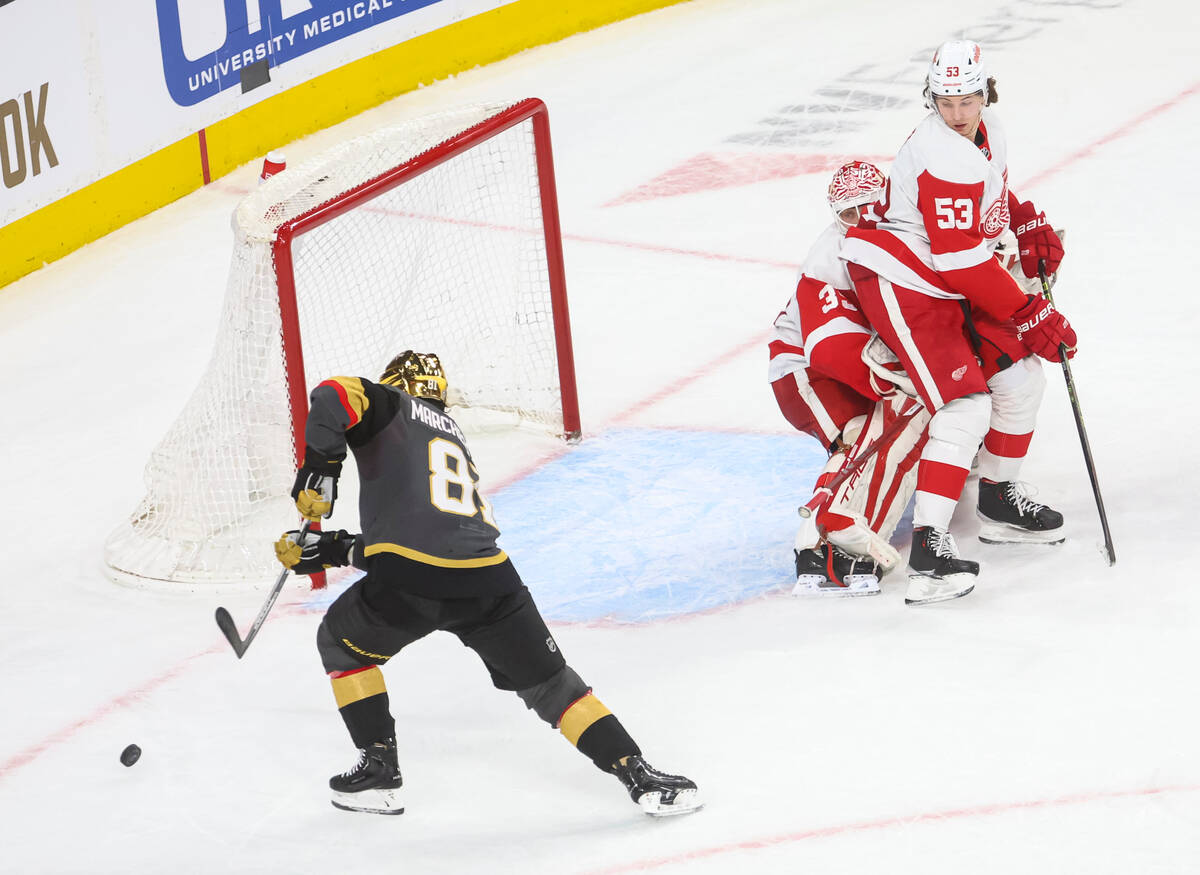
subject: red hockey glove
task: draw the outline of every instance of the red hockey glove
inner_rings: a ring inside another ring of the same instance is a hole
[[[1077,340],[1076,333],[1064,316],[1054,309],[1053,305],[1041,295],[1029,295],[1025,305],[1014,313],[1012,319],[1016,325],[1018,338],[1033,353],[1052,362],[1061,362],[1060,345],[1066,345],[1068,358],[1073,357]]]
[[[1045,259],[1046,274],[1053,274],[1057,269],[1064,255],[1064,251],[1060,238],[1047,222],[1044,213],[1037,211],[1032,202],[1017,203],[1014,197],[1010,202],[1010,224],[1017,239],[1020,261],[1023,273],[1030,278],[1038,277],[1039,260]]]

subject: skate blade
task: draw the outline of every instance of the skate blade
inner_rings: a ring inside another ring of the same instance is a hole
[[[981,542],[989,544],[1029,543],[1036,544],[1055,545],[1063,543],[1066,539],[1061,527],[1057,529],[1037,531],[990,520],[977,513],[982,523],[978,538]]]
[[[909,588],[904,599],[906,605],[922,605],[948,601],[962,597],[973,591],[976,579],[975,575],[964,573],[945,576],[944,578],[934,578],[921,575],[910,575]]]
[[[331,798],[331,804],[336,808],[347,811],[388,815],[396,815],[403,814],[405,809],[399,797],[399,790],[393,789],[382,790],[375,789],[354,793],[344,793],[334,792]]]
[[[637,801],[644,813],[653,817],[667,817],[688,814],[699,810],[704,807],[704,802],[698,798],[698,790],[685,790],[679,792],[672,803],[668,804],[661,803],[661,794],[657,792],[651,792],[644,795]]]
[[[872,576],[856,575],[847,576],[847,586],[840,586],[823,577],[812,575],[804,575],[799,577],[792,591],[793,596],[801,598],[838,598],[872,596],[880,593],[878,580]]]

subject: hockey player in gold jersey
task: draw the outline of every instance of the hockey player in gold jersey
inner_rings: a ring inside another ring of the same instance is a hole
[[[514,691],[540,718],[557,729],[601,770],[616,775],[645,813],[658,816],[687,813],[702,807],[695,784],[687,778],[661,773],[646,763],[635,740],[567,663],[507,555],[497,545],[498,532],[490,506],[477,487],[478,475],[462,432],[445,410],[447,381],[437,355],[405,351],[392,360],[377,383],[359,377],[333,377],[313,389],[305,432],[306,452],[292,494],[302,515],[313,522],[331,515],[337,495],[336,485],[347,449],[355,454],[360,480],[361,535],[341,531],[284,533],[275,546],[280,561],[297,573],[308,574],[351,563],[367,572],[331,604],[318,630],[317,645],[340,712],[360,756],[354,768],[330,779],[334,806],[347,810],[397,814],[404,812],[394,724],[381,666],[407,645],[438,629],[452,632],[480,656],[496,688]]]

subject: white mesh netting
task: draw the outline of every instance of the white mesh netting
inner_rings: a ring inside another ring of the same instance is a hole
[[[527,119],[294,238],[291,248],[306,381],[302,393],[334,374],[376,378],[393,355],[408,348],[439,353],[450,381],[452,412],[486,409],[562,433],[562,413],[546,252],[532,124]],[[105,562],[113,579],[135,584],[263,582],[278,574],[270,543],[296,519],[288,494],[296,471],[273,243],[280,227],[322,205],[340,203],[348,192],[425,153],[507,107],[494,105],[450,111],[377,131],[273,177],[239,203],[233,218],[235,241],[227,293],[212,359],[194,395],[146,464],[146,498],[106,542]]]

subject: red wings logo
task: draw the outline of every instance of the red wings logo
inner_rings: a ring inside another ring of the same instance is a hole
[[[1007,200],[1007,193],[1003,192],[1000,198],[993,202],[986,212],[981,223],[981,233],[988,238],[996,238],[1008,227],[1010,220],[1010,213]]]

